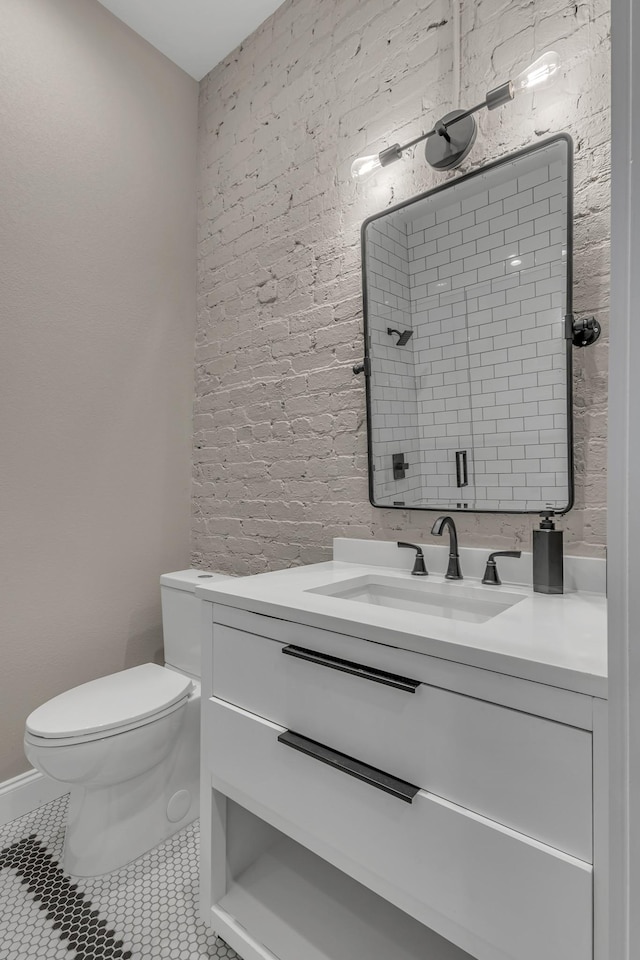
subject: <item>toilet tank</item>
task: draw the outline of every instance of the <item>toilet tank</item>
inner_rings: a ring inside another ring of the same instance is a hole
[[[197,585],[230,579],[224,575],[214,574],[199,569],[190,569],[162,575],[160,579],[164,646],[164,656],[165,664],[195,677],[199,677],[201,671],[200,656],[201,600],[195,596],[195,589]]]

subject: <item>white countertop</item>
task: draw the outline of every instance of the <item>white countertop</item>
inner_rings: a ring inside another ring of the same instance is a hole
[[[417,583],[408,571],[353,562],[333,561],[198,586],[195,594],[205,600],[352,636],[602,698],[607,697],[607,626],[606,599],[602,594],[574,592],[556,596],[541,595],[521,584],[483,587],[489,599],[505,593],[525,596],[520,602],[484,623],[476,624],[307,592],[314,588],[372,574]],[[431,573],[428,582],[441,584],[443,589],[455,591],[458,584]],[[478,586],[479,581],[469,577],[463,581],[466,586]]]

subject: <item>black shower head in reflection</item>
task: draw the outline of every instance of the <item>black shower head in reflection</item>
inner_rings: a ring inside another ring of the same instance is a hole
[[[413,334],[413,330],[408,330],[402,331],[396,330],[392,328],[387,328],[387,335],[397,334],[399,338],[396,343],[397,346],[404,346],[409,340]]]

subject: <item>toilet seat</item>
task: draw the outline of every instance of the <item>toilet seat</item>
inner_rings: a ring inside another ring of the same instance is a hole
[[[107,737],[150,722],[179,708],[187,699],[194,686],[190,678],[153,663],[148,663],[94,680],[71,689],[47,702],[31,713],[26,722],[26,735],[52,747],[61,743],[82,742]]]

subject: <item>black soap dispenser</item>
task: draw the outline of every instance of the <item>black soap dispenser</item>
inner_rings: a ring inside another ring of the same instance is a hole
[[[539,529],[533,531],[533,586],[534,592],[549,594],[563,594],[563,531],[555,529],[552,511],[545,511],[540,514],[541,520]]]

